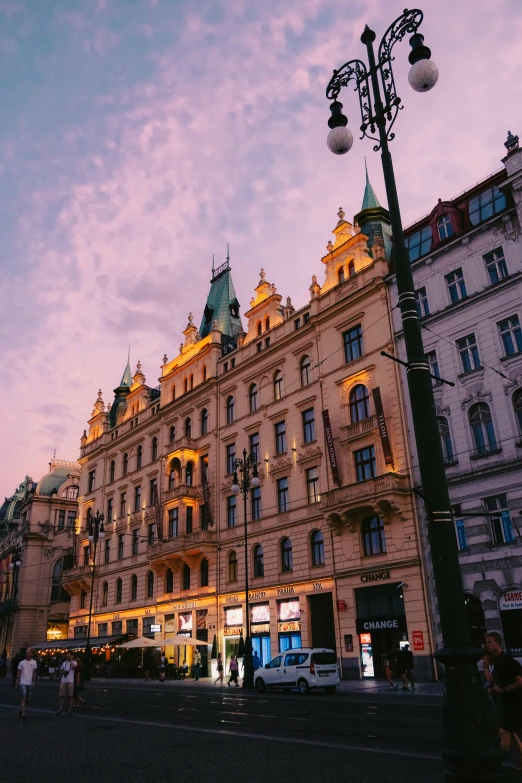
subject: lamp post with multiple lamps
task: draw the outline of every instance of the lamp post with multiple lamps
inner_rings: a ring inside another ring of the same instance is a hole
[[[9,627],[11,624],[11,635],[14,629],[14,612],[16,608],[16,604],[18,589],[18,583],[19,571],[22,564],[22,546],[18,546],[12,551],[11,562],[9,568],[12,574],[11,583],[11,589],[9,603],[9,612],[6,629],[4,649],[2,655],[7,658],[7,645],[9,642]]]
[[[85,657],[83,672],[83,677],[86,681],[91,679],[92,665],[92,655],[90,643],[91,631],[91,625],[93,606],[94,587],[97,549],[98,541],[105,537],[104,523],[104,515],[98,512],[94,515],[89,507],[87,520],[88,538],[89,542],[93,544],[93,556],[91,582],[90,599]]]
[[[407,357],[407,377],[422,486],[444,646],[434,657],[445,666],[445,699],[444,712],[446,781],[504,781],[502,762],[504,754],[500,747],[491,708],[480,680],[477,663],[483,652],[471,645],[454,526],[446,477],[429,366],[423,345],[408,250],[405,244],[396,186],[389,144],[396,135],[391,131],[402,104],[397,92],[392,66],[394,45],[411,34],[408,83],[417,92],[427,92],[438,81],[438,68],[430,59],[431,53],[418,29],[423,19],[422,10],[407,10],[388,28],[379,45],[377,59],[373,44],[377,36],[367,25],[360,39],[367,49],[368,65],[358,59],[349,61],[334,72],[326,91],[327,98],[332,101],[327,145],[336,155],[348,152],[354,141],[338,98],[341,89],[353,80],[358,94],[362,123],[360,127],[362,135],[375,141],[374,151],[380,150],[394,244],[394,263]]]
[[[250,634],[249,584],[249,562],[247,516],[247,503],[249,491],[260,486],[257,468],[257,459],[254,453],[247,455],[247,449],[243,449],[243,459],[239,458],[235,459],[233,465],[234,469],[233,482],[231,489],[234,494],[243,494],[244,518],[245,573],[245,592],[246,630],[244,664],[243,681],[243,688],[254,688],[254,676],[252,650],[252,642]]]

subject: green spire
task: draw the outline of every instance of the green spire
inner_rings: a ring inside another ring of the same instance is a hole
[[[120,383],[120,387],[131,387],[133,381],[132,378],[132,374],[130,366],[130,347],[129,345],[128,359],[127,364]]]
[[[227,251],[227,261],[216,269],[213,260],[213,265],[211,285],[204,313],[199,331],[202,338],[208,335],[211,331],[213,322],[217,321],[217,327],[222,334],[229,337],[234,337],[241,331],[242,327],[239,311],[239,303],[236,296],[229,263],[230,259]]]
[[[367,166],[365,157],[365,162],[366,182],[363,200],[362,204],[361,211],[371,208],[380,207],[380,204],[369,180]]]

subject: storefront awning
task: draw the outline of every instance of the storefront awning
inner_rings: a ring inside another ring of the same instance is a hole
[[[43,642],[36,643],[29,645],[33,650],[41,651],[56,650],[85,650],[87,641],[86,638],[77,638],[75,639],[47,640]],[[92,649],[116,645],[128,638],[129,634],[112,636],[93,637],[90,641],[90,645]]]

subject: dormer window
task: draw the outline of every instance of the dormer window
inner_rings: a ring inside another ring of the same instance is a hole
[[[438,231],[439,235],[439,239],[442,241],[450,237],[454,232],[450,215],[446,214],[441,216],[437,222]]]
[[[338,282],[339,284],[345,281],[344,267],[342,265],[338,270],[337,277],[338,275]]]

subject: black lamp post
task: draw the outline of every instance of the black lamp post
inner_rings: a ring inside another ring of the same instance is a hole
[[[247,502],[250,489],[260,487],[260,481],[257,471],[257,459],[254,453],[247,455],[247,449],[243,449],[243,459],[236,458],[233,465],[234,469],[233,483],[231,488],[234,493],[243,495],[244,507],[244,534],[245,556],[246,635],[245,644],[244,665],[243,688],[254,688],[254,675],[252,655],[252,642],[250,632],[249,589],[248,567],[249,561],[247,519]],[[249,475],[252,470],[252,476]]]
[[[6,628],[6,634],[3,654],[7,653],[6,645],[7,645],[9,634],[9,624],[11,624],[11,636],[14,629],[14,614],[16,607],[18,588],[18,583],[19,571],[22,564],[22,546],[17,546],[13,551],[9,568],[12,574],[11,588],[9,606],[9,613]]]
[[[90,600],[87,636],[83,674],[84,680],[90,680],[91,676],[92,656],[90,643],[91,629],[91,623],[93,604],[95,574],[97,547],[98,541],[105,537],[105,532],[103,523],[104,519],[104,515],[98,512],[94,515],[89,507],[87,520],[88,536],[89,542],[93,543],[93,557],[91,581]]]
[[[374,49],[375,34],[367,25],[360,39],[367,46],[368,66],[360,60],[351,60],[334,72],[326,91],[327,98],[332,101],[328,147],[336,154],[344,154],[352,147],[353,137],[347,126],[348,121],[337,98],[342,88],[353,80],[358,94],[362,121],[361,134],[375,141],[374,152],[380,149],[394,243],[396,280],[407,355],[407,378],[428,528],[444,647],[434,655],[445,667],[445,702],[444,711],[446,780],[475,782],[505,780],[501,761],[505,754],[500,747],[491,708],[481,683],[477,665],[482,651],[471,645],[455,535],[429,367],[423,345],[408,251],[405,244],[393,167],[388,145],[395,135],[391,130],[402,104],[396,90],[392,66],[394,45],[410,33],[410,69],[408,77],[411,88],[424,93],[436,84],[439,70],[430,59],[431,52],[424,44],[418,29],[423,19],[422,10],[405,11],[387,30],[379,45],[377,62]]]

